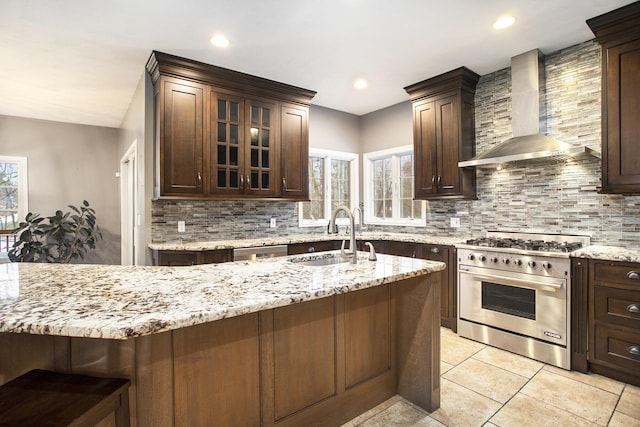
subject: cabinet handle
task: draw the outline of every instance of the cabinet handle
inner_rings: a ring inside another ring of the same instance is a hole
[[[309,247],[308,251],[309,253],[313,253],[315,252],[315,248],[312,246],[313,247]]]
[[[198,183],[197,185],[199,188],[202,184],[202,177],[201,172],[198,172],[197,175],[197,179]]]
[[[437,180],[438,188],[442,188],[442,177],[440,176],[439,175]]]
[[[240,177],[240,182],[239,189],[242,190],[244,189],[244,175],[241,174]]]
[[[287,186],[286,179],[284,176],[282,179],[282,191],[285,192],[287,191]]]
[[[627,273],[627,277],[630,279],[632,279],[636,280],[640,279],[640,273],[636,271],[630,271]]]
[[[631,304],[625,309],[629,312],[634,313],[640,313],[640,306],[636,304]]]
[[[436,185],[435,181],[436,183],[436,177],[434,174],[432,177],[431,184],[432,188],[435,188]]]
[[[431,248],[431,252],[435,254],[436,254],[440,253],[440,249],[436,247],[432,247],[434,248]]]
[[[640,347],[639,345],[635,345],[633,346],[629,346],[627,349],[628,353],[629,353],[636,356],[640,356]]]

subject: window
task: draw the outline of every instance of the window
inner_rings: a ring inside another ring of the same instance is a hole
[[[27,184],[27,159],[23,157],[16,157],[0,156],[0,233],[7,233],[16,228],[24,218],[28,212],[27,199],[28,201],[27,193],[28,189]]]
[[[342,205],[347,206],[351,209],[358,205],[358,154],[310,148],[309,167],[309,190],[310,202],[300,202],[299,209],[299,227],[328,225],[331,214],[336,207]],[[341,217],[338,222],[343,223]]]
[[[404,146],[392,149],[364,154],[364,184],[365,222],[373,224],[425,226],[425,203],[421,201],[414,201],[413,146]]]

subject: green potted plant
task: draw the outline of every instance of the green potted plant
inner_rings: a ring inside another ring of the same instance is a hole
[[[89,249],[95,249],[96,243],[102,239],[102,234],[96,222],[95,210],[89,206],[88,202],[84,200],[80,208],[69,205],[73,212],[64,213],[60,210],[56,211],[54,215],[44,218],[38,214],[28,213],[25,219],[13,233],[19,233],[18,238],[8,253],[9,259],[13,262],[37,262],[66,263],[83,259]]]

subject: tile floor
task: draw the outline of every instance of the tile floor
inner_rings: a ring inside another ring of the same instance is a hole
[[[460,337],[448,329],[442,328],[441,341],[441,408],[429,414],[398,396],[394,397],[343,425],[343,427],[417,427],[434,426],[495,427],[547,426],[558,427],[581,426],[640,427],[640,388],[594,374],[587,375],[561,369]]]

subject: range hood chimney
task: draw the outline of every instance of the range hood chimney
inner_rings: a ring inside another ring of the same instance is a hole
[[[459,167],[480,166],[489,166],[509,162],[528,160],[564,157],[579,154],[592,154],[592,150],[583,146],[576,146],[558,141],[543,134],[546,130],[546,122],[540,119],[545,109],[545,102],[542,90],[545,84],[544,58],[538,48],[511,58],[512,93],[512,131],[513,137],[491,149],[467,161],[458,162]]]

